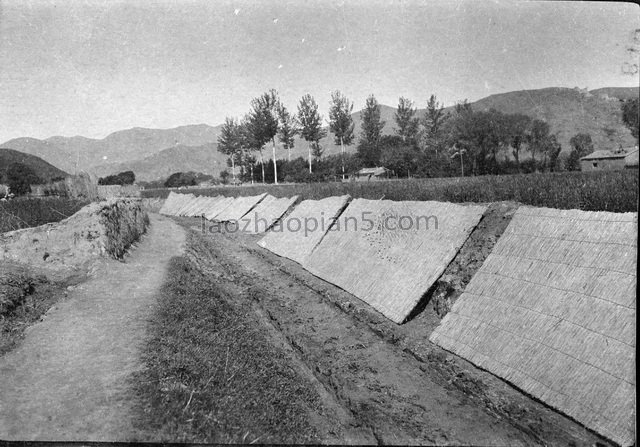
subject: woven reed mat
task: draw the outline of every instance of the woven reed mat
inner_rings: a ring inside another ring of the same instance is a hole
[[[430,338],[434,342],[503,378],[604,436],[622,445],[634,443],[636,271],[637,265],[637,214],[554,210],[543,208],[521,207],[483,265]]]
[[[196,198],[195,195],[191,194],[179,194],[179,201],[173,213],[173,215],[178,216],[181,214],[182,210],[187,208],[187,207],[191,205]]]
[[[204,198],[200,196],[194,196],[189,202],[185,203],[185,205],[178,211],[177,215],[180,216],[189,216],[192,210],[196,208],[201,202]]]
[[[235,199],[232,197],[224,197],[224,195],[221,199],[216,201],[209,206],[206,210],[204,214],[205,218],[209,220],[214,220],[216,216],[231,204]]]
[[[388,318],[397,323],[402,323],[449,264],[481,218],[487,207],[481,206],[467,206],[429,201],[423,202],[355,199],[348,207],[312,254],[307,258],[303,265],[311,273],[346,290],[369,304]]]
[[[250,233],[264,233],[276,222],[289,212],[298,200],[299,196],[295,196],[291,198],[278,198],[268,195],[250,212],[243,217],[240,228],[244,231]]]
[[[291,213],[271,228],[257,244],[280,256],[288,258],[302,264],[304,259],[310,254],[322,239],[331,225],[344,209],[350,200],[350,196],[329,197],[319,200],[306,200],[297,205]]]
[[[191,205],[183,210],[181,215],[189,217],[198,216],[198,213],[202,207],[203,204],[207,201],[207,197],[202,196],[198,196],[191,204]]]
[[[159,212],[161,214],[167,215],[171,215],[178,204],[181,199],[179,194],[171,192],[167,198],[164,203]]]
[[[219,196],[211,197],[205,196],[195,209],[190,213],[192,217],[194,216],[198,217],[204,215],[211,206],[221,200],[224,197],[220,195]]]
[[[215,220],[221,222],[238,222],[244,215],[248,213],[266,197],[267,193],[263,193],[255,196],[244,196],[236,198],[231,204],[215,217]]]

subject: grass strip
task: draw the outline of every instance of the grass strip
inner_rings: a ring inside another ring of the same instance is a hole
[[[228,296],[186,257],[173,258],[159,304],[150,324],[150,335],[144,353],[146,368],[133,379],[139,403],[134,423],[138,433],[149,433],[156,441],[226,443],[302,443],[317,442],[317,434],[309,421],[309,412],[318,410],[321,404],[317,391],[290,366],[284,351],[270,344],[248,299]],[[189,243],[194,244],[194,237],[189,235]]]

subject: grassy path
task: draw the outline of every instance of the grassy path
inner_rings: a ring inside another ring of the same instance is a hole
[[[129,378],[143,367],[140,356],[148,318],[153,310],[171,258],[179,255],[183,250],[185,235],[181,228],[166,218],[151,216],[152,224],[148,233],[124,263],[109,260],[101,261],[96,276],[82,284],[70,293],[69,297],[50,310],[43,321],[31,327],[20,346],[0,359],[0,440],[51,440],[124,441],[136,438],[129,420],[134,398],[129,389]]]

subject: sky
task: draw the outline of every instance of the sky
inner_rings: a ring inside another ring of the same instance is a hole
[[[400,96],[410,98],[422,109],[432,93],[447,106],[465,99],[472,101],[491,95],[515,90],[560,87],[638,86],[638,52],[630,52],[628,48],[640,49],[640,7],[631,3],[597,2],[435,1],[390,0],[200,1],[174,0],[102,1],[0,0],[0,142],[23,136],[45,138],[56,135],[102,138],[115,131],[133,127],[164,128],[203,123],[218,126],[226,116],[241,117],[249,110],[251,99],[274,87],[287,107],[295,112],[298,101],[306,93],[313,95],[326,118],[332,90],[341,90],[361,110],[368,95],[374,94],[380,103],[396,107]]]

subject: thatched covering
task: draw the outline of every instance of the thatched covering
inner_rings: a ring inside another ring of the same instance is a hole
[[[402,323],[446,268],[477,224],[486,210],[485,206],[465,206],[447,203],[433,202],[375,200],[355,199],[347,208],[313,253],[307,258],[303,265],[311,273],[346,290],[369,304],[388,318],[397,323]]]
[[[243,217],[241,226],[247,233],[265,233],[277,221],[294,206],[300,196],[295,196],[291,198],[277,198],[268,194],[254,209]]]
[[[195,195],[189,194],[186,194],[182,195],[182,202],[180,206],[178,206],[174,214],[174,215],[179,216],[181,216],[183,212],[191,206],[196,199]]]
[[[266,197],[267,193],[263,193],[255,196],[245,196],[236,198],[232,203],[213,218],[220,222],[238,222],[242,217],[248,213],[262,200]]]
[[[182,194],[170,192],[170,193],[160,211],[160,214],[171,215],[179,215],[179,212],[193,200],[195,196],[192,194]]]
[[[350,195],[335,197],[330,197],[320,200],[306,200],[297,205],[287,217],[272,227],[258,243],[261,246],[280,256],[288,258],[302,264],[304,260],[314,249],[322,239],[331,225],[349,203]]]
[[[223,196],[219,196],[213,197],[203,196],[199,202],[191,209],[187,215],[191,217],[196,217],[203,216],[206,212],[209,207],[215,203],[223,198]]]
[[[199,216],[203,214],[203,205],[209,202],[209,198],[205,196],[199,196],[193,201],[189,207],[182,211],[182,215],[189,217]]]
[[[219,214],[231,204],[235,199],[232,197],[224,197],[223,197],[216,201],[206,208],[204,215],[208,220],[214,220],[218,214]]]
[[[170,192],[159,211],[160,214],[167,215],[171,215],[175,207],[179,202],[180,198],[178,193]]]
[[[196,200],[196,196],[193,194],[186,194],[182,195],[182,206],[179,206],[175,212],[174,215],[178,216],[182,216],[184,211],[188,209],[194,202]]]
[[[617,443],[628,446],[634,442],[636,272],[637,264],[637,213],[620,214],[601,212],[565,211],[541,208],[521,207],[491,253],[430,339],[434,342],[503,378]]]

